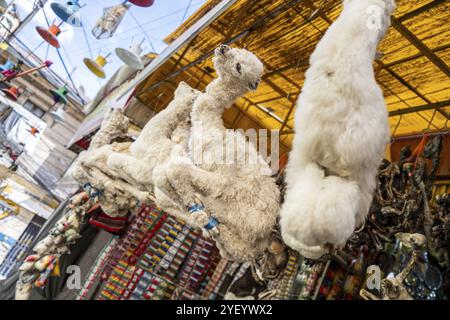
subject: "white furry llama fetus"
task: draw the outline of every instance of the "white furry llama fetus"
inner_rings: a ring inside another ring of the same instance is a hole
[[[122,215],[130,209],[135,208],[136,203],[136,199],[143,201],[149,197],[148,193],[142,192],[118,178],[111,170],[107,170],[106,162],[107,158],[111,152],[127,152],[130,143],[110,143],[115,139],[126,134],[129,124],[129,120],[125,117],[120,109],[110,109],[105,116],[100,129],[92,140],[89,149],[81,153],[72,170],[72,176],[82,185],[89,184],[102,192],[99,198],[103,211],[111,216]]]
[[[206,92],[200,95],[195,102],[191,116],[192,126],[190,158],[174,157],[169,164],[154,169],[155,189],[166,195],[184,208],[183,218],[191,225],[209,230],[213,234],[222,256],[235,261],[255,261],[268,247],[272,230],[275,226],[279,211],[279,191],[273,178],[260,172],[270,171],[268,164],[264,161],[252,164],[235,162],[231,164],[216,163],[205,160],[196,162],[195,148],[200,149],[200,155],[204,157],[219,149],[227,152],[224,139],[226,130],[223,124],[222,115],[224,108],[229,107],[236,99],[249,91],[256,89],[263,72],[263,66],[256,56],[245,50],[221,46],[215,51],[214,63],[218,77],[206,87]],[[244,151],[246,147],[252,152],[257,152],[255,146],[247,142],[239,131],[231,132],[238,148]]]
[[[128,153],[113,152],[109,155],[107,161],[108,168],[112,170],[121,178],[142,190],[153,192],[153,184],[152,180],[153,170],[156,166],[167,161],[174,146],[179,145],[185,145],[184,149],[187,154],[187,143],[190,131],[189,120],[189,116],[193,105],[200,92],[192,88],[184,82],[181,81],[174,94],[174,98],[168,106],[154,117],[147,123],[138,137],[130,146]]]
[[[281,211],[281,227],[283,239],[289,246],[310,258],[318,258],[326,252],[330,245],[338,247],[344,245],[355,229],[364,222],[371,204],[377,169],[383,156],[389,135],[388,116],[382,91],[376,81],[373,69],[373,62],[378,44],[383,37],[390,24],[390,17],[395,7],[394,0],[345,0],[342,14],[330,27],[317,46],[312,55],[295,116],[295,129],[296,133],[286,173],[287,185],[286,198]]]

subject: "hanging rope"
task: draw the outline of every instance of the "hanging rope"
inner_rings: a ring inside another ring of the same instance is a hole
[[[45,11],[44,6],[42,3],[42,1],[39,1],[41,7],[46,21],[47,27],[51,26],[50,25],[50,23]]]
[[[192,0],[190,0],[188,4],[188,5],[185,10],[182,18],[181,23],[182,24],[186,18],[187,15],[190,8],[192,4]]]
[[[137,25],[141,30],[149,42],[153,52],[156,53],[157,53],[155,47],[154,47],[152,42],[149,36],[145,30],[133,14],[131,10],[129,10],[130,15],[133,19]]]
[[[395,139],[395,135],[397,131],[397,130],[399,127],[403,117],[403,114],[401,114],[399,119],[393,132],[391,136],[391,144],[393,143]]]
[[[50,45],[48,45],[46,50],[45,59],[43,60],[48,60],[48,57]]]
[[[26,57],[27,58],[28,58],[42,46],[45,42],[46,41],[42,41],[38,46],[31,51],[30,52]]]
[[[433,121],[437,112],[437,108],[435,108],[432,116],[429,122],[427,128],[423,131],[429,131]]]
[[[91,46],[90,45],[86,30],[83,22],[82,27],[84,36],[89,52],[91,60],[92,58],[93,60],[93,55]]]

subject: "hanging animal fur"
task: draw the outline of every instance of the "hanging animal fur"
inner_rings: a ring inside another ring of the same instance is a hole
[[[390,17],[395,7],[394,0],[345,0],[343,11],[338,19],[333,23],[320,41],[310,59],[310,65],[298,103],[295,119],[295,129],[296,133],[286,172],[287,189],[286,196],[281,212],[281,229],[284,242],[308,258],[318,258],[327,252],[330,247],[342,247],[355,229],[363,223],[369,211],[375,186],[376,172],[385,150],[389,132],[386,106],[382,92],[375,79],[372,63],[376,53],[376,48],[390,24]],[[377,7],[379,25],[370,26],[370,7]]]

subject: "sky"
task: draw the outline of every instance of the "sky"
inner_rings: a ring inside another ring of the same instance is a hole
[[[62,47],[60,51],[69,71],[76,68],[72,75],[73,80],[77,86],[83,86],[88,97],[93,98],[101,86],[123,63],[114,55],[114,49],[118,47],[128,48],[132,42],[139,42],[145,38],[143,45],[144,52],[153,51],[149,38],[158,54],[167,46],[162,40],[178,27],[183,22],[183,17],[187,18],[197,10],[207,0],[156,0],[153,6],[147,8],[132,6],[126,14],[122,22],[112,38],[98,41],[91,32],[96,22],[102,15],[104,8],[119,4],[122,0],[80,0],[80,4],[86,4],[81,12],[84,28],[75,28],[67,24],[61,26],[62,32],[58,38]],[[46,43],[40,46],[42,40],[35,30],[36,26],[46,26],[45,16],[42,9],[34,18],[17,36],[38,56],[44,60],[48,59],[54,62],[51,68],[65,80],[67,75],[57,53],[56,48],[50,47]],[[104,68],[107,75],[107,79],[101,79],[92,74],[84,65],[83,58],[92,56],[95,58],[99,53],[103,55],[113,53],[108,59],[109,63]],[[19,0],[15,2],[18,6],[19,16],[22,20],[32,8],[33,0]],[[49,6],[53,2],[66,2],[59,0],[49,0],[45,6],[45,13],[50,21],[60,22]],[[132,16],[134,16],[145,31],[144,33]],[[88,41],[86,40],[84,31],[85,29]]]

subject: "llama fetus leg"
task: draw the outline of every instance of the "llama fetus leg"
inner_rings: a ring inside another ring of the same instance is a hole
[[[140,202],[146,203],[152,199],[149,194],[149,193],[141,191],[134,187],[120,180],[113,180],[101,171],[95,168],[90,170],[91,175],[96,183],[92,185],[102,185],[104,189],[109,190],[113,194],[124,196],[128,194],[135,197]]]
[[[206,197],[210,196],[219,190],[223,190],[224,182],[213,173],[201,169],[191,164],[170,164],[166,169],[166,173],[170,184],[175,190],[181,200],[187,207],[193,221],[201,225],[209,235],[216,236],[219,234],[218,223],[217,219],[211,216],[207,211],[201,200],[201,195]]]
[[[153,175],[153,179],[155,186],[156,201],[157,205],[162,207],[165,210],[170,213],[165,206],[169,199],[173,204],[180,208],[186,208],[185,199],[181,197],[172,184],[166,172],[168,168],[167,165],[163,165],[155,168]],[[190,203],[197,203],[192,205],[187,205],[189,214],[183,213],[181,217],[180,214],[174,214],[176,217],[184,219],[188,224],[196,227],[202,229],[203,236],[210,237],[210,235],[203,227],[209,222],[209,215],[202,211],[203,205],[201,202],[196,200]],[[161,197],[161,192],[164,196],[164,198]]]
[[[107,164],[108,168],[115,172],[115,174],[124,180],[136,186],[146,186],[151,184],[151,178],[146,170],[146,163],[129,155],[115,152],[108,157]]]

